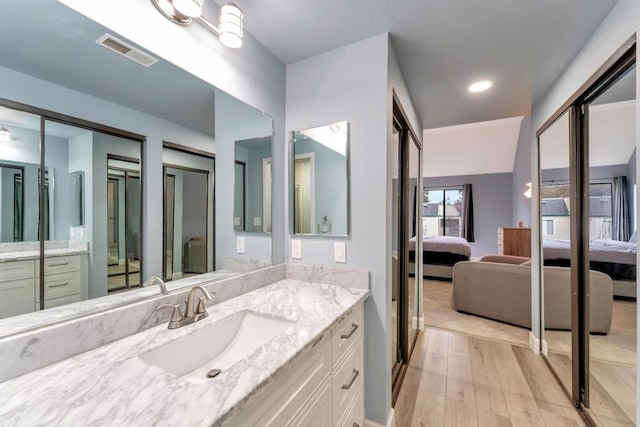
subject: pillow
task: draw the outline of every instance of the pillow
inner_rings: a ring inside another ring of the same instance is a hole
[[[636,231],[634,231],[629,240],[629,243],[635,243],[637,242],[636,237]]]

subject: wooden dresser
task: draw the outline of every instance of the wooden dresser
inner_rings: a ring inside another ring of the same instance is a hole
[[[531,257],[531,228],[526,228],[498,227],[497,232],[497,245],[498,249],[497,253],[500,255],[510,255],[527,257]]]

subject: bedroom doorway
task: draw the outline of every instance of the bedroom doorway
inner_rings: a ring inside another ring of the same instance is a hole
[[[631,39],[610,58],[608,62],[537,133],[540,164],[539,180],[539,224],[541,295],[540,326],[543,353],[547,362],[576,407],[582,408],[591,422],[598,425],[635,425],[636,416],[637,338],[637,285],[636,270],[637,244],[635,240],[637,213],[635,209],[637,172],[635,39]],[[552,163],[559,151],[566,153],[563,165]],[[553,143],[554,133],[563,136]]]
[[[411,127],[394,92],[393,107],[393,137],[391,141],[391,149],[394,154],[390,163],[391,197],[392,246],[391,251],[391,261],[392,281],[391,285],[392,331],[391,365],[392,375],[392,403],[395,404],[417,338],[422,309],[420,302],[422,297],[422,287],[417,285],[417,278],[422,277],[422,263],[410,263],[409,257],[410,251],[416,251],[416,256],[422,257],[422,247],[415,244],[416,236],[422,235],[422,223],[419,212],[421,208],[422,154],[422,144]]]

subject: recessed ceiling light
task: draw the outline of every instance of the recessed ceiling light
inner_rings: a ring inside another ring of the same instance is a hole
[[[474,93],[481,92],[487,90],[492,87],[492,82],[487,80],[483,80],[485,81],[479,81],[472,84],[468,87],[469,91]]]

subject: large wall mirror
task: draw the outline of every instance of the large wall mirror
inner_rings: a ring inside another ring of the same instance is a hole
[[[349,123],[344,121],[324,126],[292,132],[291,179],[292,220],[293,233],[298,235],[345,236],[349,234]]]
[[[9,0],[4,6],[23,17],[0,27],[0,183],[0,336],[158,295],[160,289],[142,286],[154,275],[170,280],[169,291],[194,283],[180,279],[201,275],[206,281],[271,264],[271,236],[247,242],[247,262],[240,266],[222,261],[237,254],[234,239],[222,238],[234,233],[233,217],[225,209],[233,210],[235,142],[272,137],[272,118],[142,49],[136,58],[146,58],[146,63],[137,62],[108,48],[113,42],[138,47],[59,2]],[[261,221],[261,232],[270,231],[270,207],[261,206],[260,213],[251,212],[247,201],[248,226]],[[214,157],[220,153],[224,166],[214,171]],[[187,150],[166,147],[165,141],[174,141]],[[253,177],[246,169],[247,185]]]

